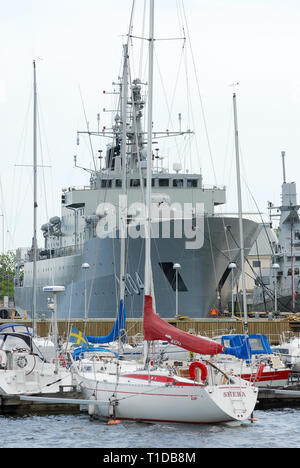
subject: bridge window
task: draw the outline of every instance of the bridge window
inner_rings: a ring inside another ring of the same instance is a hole
[[[198,179],[187,179],[187,187],[190,188],[197,188],[198,184]]]
[[[140,185],[140,179],[131,179],[130,182],[130,187],[139,187]]]
[[[173,179],[173,187],[183,188],[181,187],[183,187],[183,183],[184,183],[183,179]]]
[[[112,180],[110,179],[102,179],[101,182],[101,187],[104,188],[111,188],[112,184]]]

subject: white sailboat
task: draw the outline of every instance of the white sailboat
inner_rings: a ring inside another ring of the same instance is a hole
[[[150,350],[159,339],[197,353],[214,355],[223,351],[223,346],[207,338],[197,337],[181,331],[161,319],[153,310],[153,286],[151,270],[151,182],[152,160],[152,118],[153,72],[154,20],[154,0],[150,0],[148,92],[148,134],[146,200],[147,214],[145,224],[145,277],[144,332],[146,350],[144,363],[123,361],[115,357],[98,358],[102,365],[83,367],[74,363],[73,368],[74,376],[85,398],[99,402],[99,405],[93,404],[93,414],[105,419],[121,419],[138,421],[204,424],[246,420],[253,412],[257,399],[257,388],[238,377],[230,377],[208,362],[194,362],[190,365],[188,378],[180,375],[180,368],[175,365],[160,366],[151,360]]]
[[[37,237],[36,233],[37,213],[37,104],[36,65],[33,60],[33,92],[34,99],[33,106],[33,219],[33,313],[32,317],[33,328],[27,327],[23,325],[12,323],[0,328],[0,395],[19,395],[47,393],[58,393],[63,386],[71,386],[72,382],[70,371],[63,364],[58,358],[58,353],[57,342],[51,343],[46,339],[37,337],[36,328],[36,293],[37,277],[36,273]],[[55,362],[50,361],[43,353],[41,349],[47,350]]]
[[[40,350],[35,344],[31,334],[23,330],[17,328],[15,324],[10,325],[0,332],[0,396],[33,395],[59,393],[63,387],[70,387],[72,383],[70,371],[61,365],[56,366],[55,363],[47,362]]]

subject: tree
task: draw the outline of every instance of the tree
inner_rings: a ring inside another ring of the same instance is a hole
[[[10,251],[6,254],[1,254],[0,257],[0,297],[2,298],[5,296],[14,296],[14,278],[15,274],[16,256],[14,252]]]

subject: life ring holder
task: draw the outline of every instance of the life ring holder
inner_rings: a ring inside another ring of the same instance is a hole
[[[32,356],[33,358],[33,366],[31,370],[27,371],[25,371],[25,376],[27,376],[31,374],[35,368],[36,366],[36,358],[34,354],[32,353],[28,353],[28,356]],[[27,349],[25,348],[17,348],[14,350],[18,353],[25,352],[27,352]],[[26,361],[25,367],[27,366],[28,362],[26,357],[24,357]],[[20,366],[17,362],[18,367],[22,368],[24,366]]]
[[[189,374],[192,380],[196,380],[196,370],[197,368],[201,370],[201,381],[204,382],[206,381],[208,372],[205,364],[199,361],[195,361],[191,363],[189,367]]]

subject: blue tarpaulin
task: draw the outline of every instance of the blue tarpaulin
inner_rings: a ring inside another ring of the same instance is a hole
[[[232,346],[225,345],[223,341],[223,336],[222,339],[222,343],[225,347],[225,349],[222,353],[232,355],[240,359],[243,359],[248,361],[251,360],[252,355],[251,348],[248,338],[244,337],[244,341],[240,344],[235,346],[234,342],[233,344],[232,342]]]
[[[261,334],[250,334],[247,336],[240,334],[233,334],[231,335],[226,335],[222,336],[222,343],[225,348],[224,354],[229,354],[237,357],[241,359],[251,360],[251,355],[262,354],[273,354],[270,345],[266,336]]]

